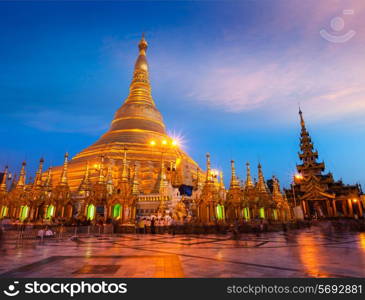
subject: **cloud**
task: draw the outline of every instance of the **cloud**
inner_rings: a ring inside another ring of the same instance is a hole
[[[25,113],[21,113],[13,116],[16,118],[24,122],[25,125],[43,131],[49,132],[72,133],[81,133],[93,135],[97,135],[101,132],[105,131],[109,125],[107,121],[99,117],[100,116],[85,115],[53,110],[44,110],[42,111]]]
[[[194,104],[229,113],[238,113],[261,110],[267,113],[275,112],[277,118],[289,120],[286,111],[287,107],[297,107],[300,102],[307,114],[318,120],[331,120],[348,116],[353,113],[365,112],[365,61],[363,61],[365,24],[364,11],[365,5],[353,1],[335,2],[332,6],[322,2],[309,5],[305,2],[294,1],[290,4],[286,0],[284,5],[278,5],[275,9],[274,18],[270,22],[271,27],[266,23],[260,23],[252,28],[238,29],[239,25],[234,26],[234,30],[230,30],[225,27],[221,34],[228,40],[227,45],[201,45],[197,55],[184,56],[180,55],[176,62],[176,56],[170,57],[166,53],[157,60],[159,65],[169,66],[164,71],[170,73],[166,77],[174,81],[175,89],[184,94],[187,100]],[[346,24],[345,30],[354,29],[357,33],[354,38],[343,44],[335,44],[325,40],[320,36],[319,31],[324,28],[328,28],[332,18],[342,14],[342,9],[354,9],[354,16],[344,16]],[[162,84],[162,73],[160,69],[157,83]]]

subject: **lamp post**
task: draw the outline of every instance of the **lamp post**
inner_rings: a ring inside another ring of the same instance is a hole
[[[294,205],[295,208],[297,206],[296,197],[295,187],[296,183],[301,181],[303,179],[303,175],[299,173],[298,173],[293,176],[292,189]],[[306,212],[306,208],[303,204],[303,208],[305,214]]]

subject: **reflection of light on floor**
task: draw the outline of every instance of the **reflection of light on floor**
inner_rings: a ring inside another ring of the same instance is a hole
[[[365,253],[365,233],[360,233],[359,236],[360,245],[361,251],[362,249]]]
[[[223,259],[223,255],[221,251],[218,251],[217,255],[216,256],[217,261],[218,260],[222,260]]]
[[[321,257],[319,252],[320,250],[317,245],[314,237],[310,235],[300,235],[297,239],[299,245],[298,248],[299,254],[299,258],[305,270],[310,276],[315,277],[328,277],[328,275],[322,271],[319,266],[322,261],[323,257]]]

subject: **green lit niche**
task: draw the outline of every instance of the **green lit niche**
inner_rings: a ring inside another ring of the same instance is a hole
[[[265,219],[265,210],[263,207],[259,209],[259,214],[260,218]]]
[[[87,220],[93,220],[95,217],[95,213],[96,209],[94,205],[92,204],[91,203],[88,207],[87,212]]]
[[[47,208],[46,217],[48,219],[52,218],[54,215],[55,211],[55,207],[53,205],[49,205]]]
[[[6,206],[2,206],[0,214],[0,218],[4,218],[4,217],[8,216],[8,207]]]
[[[246,220],[250,220],[250,216],[249,207],[248,209],[247,207],[243,209],[243,215],[245,219]]]
[[[121,216],[121,206],[120,204],[116,204],[115,206],[114,204],[113,213],[113,218],[115,219],[119,219]]]
[[[224,207],[222,205],[218,204],[216,207],[217,219],[219,220],[223,220],[224,216]]]
[[[29,211],[29,207],[27,206],[21,206],[20,210],[20,214],[19,217],[21,221],[23,221],[28,217]]]

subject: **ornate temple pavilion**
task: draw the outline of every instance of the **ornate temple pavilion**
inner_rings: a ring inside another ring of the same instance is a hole
[[[299,157],[301,164],[297,165],[298,174],[294,176],[293,180],[292,189],[286,190],[287,197],[294,206],[300,205],[305,216],[310,217],[336,217],[340,216],[345,217],[358,217],[363,216],[363,212],[365,205],[363,200],[361,187],[359,184],[353,185],[346,185],[341,181],[335,181],[333,177],[332,173],[323,174],[325,167],[324,162],[318,162],[318,152],[314,150],[313,144],[304,120],[302,111],[299,109],[300,124],[301,128],[300,141],[300,150]]]

